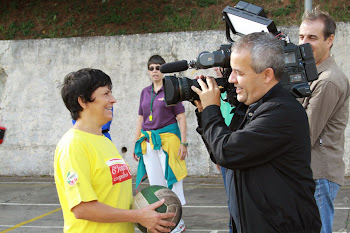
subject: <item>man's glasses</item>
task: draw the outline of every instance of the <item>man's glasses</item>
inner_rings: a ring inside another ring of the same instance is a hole
[[[152,67],[148,67],[149,72],[150,71],[151,71],[155,70],[153,69],[160,70],[160,66],[155,66],[157,67],[150,66]]]

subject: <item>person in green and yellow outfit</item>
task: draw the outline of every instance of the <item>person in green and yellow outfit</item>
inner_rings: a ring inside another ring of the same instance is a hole
[[[183,188],[183,180],[187,175],[187,171],[185,159],[188,154],[187,149],[185,108],[181,102],[173,106],[166,106],[164,95],[163,79],[163,75],[160,71],[160,66],[166,62],[160,55],[154,55],[149,58],[147,65],[148,71],[152,81],[151,85],[143,89],[140,96],[140,101],[135,138],[134,160],[139,161],[136,182],[136,188],[138,188],[139,184],[148,177],[150,185],[159,185],[167,187],[173,191],[179,198],[183,206],[186,203]],[[183,220],[182,219],[172,233],[185,231],[185,225]]]

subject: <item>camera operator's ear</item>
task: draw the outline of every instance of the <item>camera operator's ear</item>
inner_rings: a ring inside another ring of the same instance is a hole
[[[274,70],[272,68],[268,68],[263,71],[264,75],[264,83],[266,84],[270,84],[271,82],[276,83],[274,82],[278,82],[278,81],[275,76]]]

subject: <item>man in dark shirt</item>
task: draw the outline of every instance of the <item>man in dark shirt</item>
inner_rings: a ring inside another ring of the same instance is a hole
[[[243,233],[279,233],[283,232],[320,233],[321,224],[318,209],[314,198],[315,184],[313,180],[310,165],[310,142],[308,122],[306,112],[300,104],[287,89],[281,86],[279,82],[284,70],[284,57],[283,48],[280,42],[270,34],[261,32],[243,36],[233,44],[230,62],[232,70],[229,80],[236,88],[237,98],[240,103],[237,108],[230,126],[226,126],[220,111],[220,89],[213,78],[207,78],[207,86],[202,80],[198,80],[201,90],[193,86],[192,90],[199,94],[200,100],[197,104],[198,110],[201,114],[199,121],[203,138],[208,148],[213,161],[227,170],[226,177],[227,192],[230,205],[229,209],[233,220],[235,231]]]

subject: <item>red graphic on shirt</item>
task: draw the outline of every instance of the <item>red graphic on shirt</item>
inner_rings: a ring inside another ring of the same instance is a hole
[[[105,163],[110,167],[110,171],[112,176],[112,181],[113,185],[117,183],[119,183],[123,182],[132,178],[131,175],[131,173],[128,166],[123,159],[115,158],[109,160]]]

